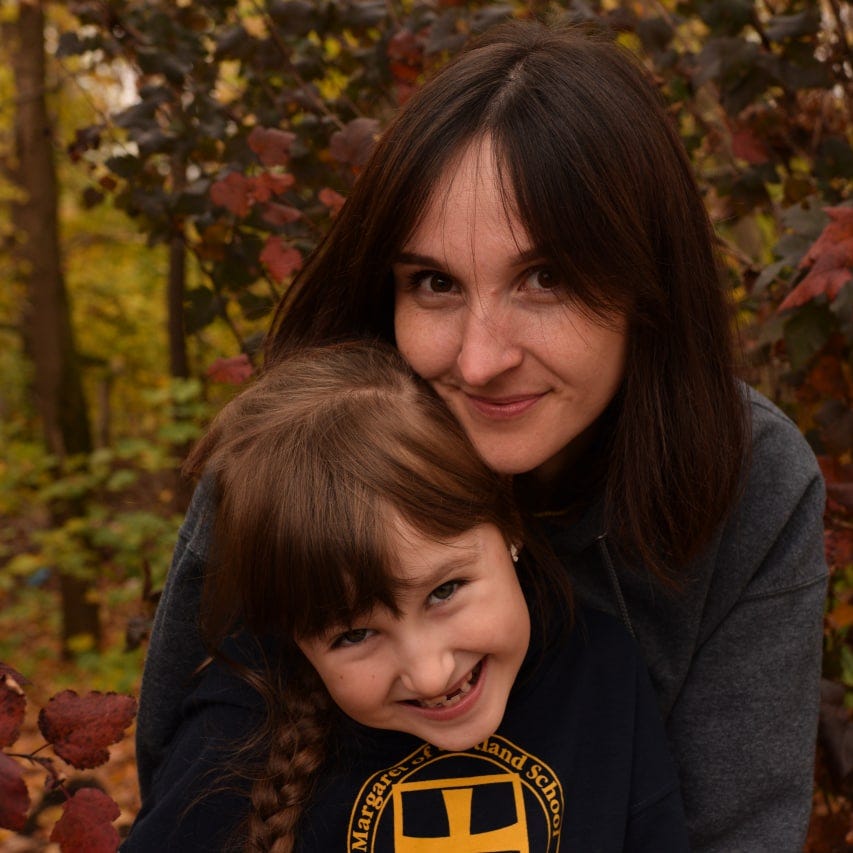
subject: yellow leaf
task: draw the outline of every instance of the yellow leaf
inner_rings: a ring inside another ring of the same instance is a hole
[[[827,621],[834,630],[839,630],[853,625],[853,604],[847,603],[842,603],[833,608],[827,615]]]

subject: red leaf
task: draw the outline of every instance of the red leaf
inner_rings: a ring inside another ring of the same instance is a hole
[[[272,236],[267,241],[265,246],[260,255],[260,259],[276,282],[281,282],[300,269],[302,265],[302,257],[300,252],[277,236]]]
[[[15,678],[9,674],[0,676],[0,748],[11,746],[18,738],[25,714],[26,700],[23,691]]]
[[[390,69],[395,82],[410,85],[416,83],[420,74],[420,69],[414,66],[405,63],[397,62],[390,62]]]
[[[423,56],[423,46],[411,30],[401,29],[389,40],[387,48],[387,55],[390,60],[405,63],[411,65],[419,64]]]
[[[80,788],[63,806],[63,813],[51,832],[49,841],[59,843],[62,853],[114,853],[119,847],[120,837],[112,822],[120,816],[120,808],[108,795],[95,788]]]
[[[273,128],[267,129],[256,125],[249,135],[248,142],[250,149],[258,155],[261,163],[265,166],[274,166],[285,165],[289,160],[291,146],[296,137],[293,133]]]
[[[298,209],[294,207],[271,202],[266,204],[262,216],[265,222],[273,226],[282,226],[296,221],[302,216],[302,212]]]
[[[753,165],[758,165],[767,162],[769,155],[767,148],[764,143],[751,128],[741,128],[732,132],[732,152],[735,156],[744,160]]]
[[[815,360],[804,381],[817,398],[842,400],[846,398],[848,391],[848,384],[845,373],[845,364],[839,356],[834,354],[823,354]]]
[[[326,187],[319,191],[318,196],[320,202],[328,208],[333,216],[338,214],[342,208],[346,200],[342,195],[330,188]]]
[[[800,262],[801,269],[811,266],[809,273],[788,295],[779,307],[780,311],[799,306],[824,293],[829,301],[833,300],[847,281],[853,279],[853,207],[832,207],[823,209],[833,220],[828,224]]]
[[[853,511],[853,483],[843,483],[827,484],[827,489],[828,507],[834,504],[838,507],[848,511]]]
[[[239,385],[247,381],[253,373],[253,368],[246,354],[242,353],[236,356],[228,358],[218,358],[207,368],[206,375],[214,381],[228,384]]]
[[[271,196],[280,194],[285,192],[293,186],[295,182],[294,176],[289,173],[273,173],[265,172],[255,178],[252,192],[254,199],[260,202],[268,201]]]
[[[106,747],[122,739],[126,728],[130,725],[136,713],[136,701],[132,697],[95,691],[79,697],[74,690],[65,690],[52,697],[40,712],[38,722],[39,728],[46,740],[51,743],[57,755],[77,769],[93,768],[109,761],[109,752]]]
[[[837,605],[826,614],[827,621],[834,630],[838,631],[853,625],[853,605],[846,603],[842,603]]]
[[[367,162],[376,140],[379,128],[378,120],[364,117],[360,117],[351,121],[341,130],[334,133],[330,141],[330,153],[337,161],[358,167],[362,166]]]
[[[26,822],[27,815],[30,805],[30,800],[27,788],[22,775],[21,769],[17,763],[4,753],[0,752],[0,827],[16,831],[22,830]]]
[[[417,90],[417,86],[397,80],[394,85],[394,93],[395,101],[398,106],[403,106],[413,95]]]
[[[830,567],[840,569],[853,564],[853,530],[846,528],[826,530],[824,538],[825,546],[825,556]]]
[[[211,185],[210,192],[211,200],[216,204],[224,207],[239,217],[245,217],[249,212],[252,202],[252,191],[253,187],[252,180],[237,172],[231,172],[223,179],[218,180]]]

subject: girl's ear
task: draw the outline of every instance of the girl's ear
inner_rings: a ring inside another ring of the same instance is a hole
[[[518,562],[520,547],[515,544],[511,544],[509,549],[513,563],[517,563]]]

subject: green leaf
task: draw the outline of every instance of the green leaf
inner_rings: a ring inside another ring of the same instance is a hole
[[[767,286],[775,281],[783,270],[790,267],[789,263],[783,259],[767,265],[761,272],[753,285],[752,292],[755,294],[761,294],[767,287]]]
[[[853,281],[848,281],[841,289],[830,305],[830,309],[836,317],[841,331],[848,343],[853,346]]]
[[[184,322],[187,333],[192,334],[211,324],[221,311],[222,302],[219,296],[206,286],[200,286],[189,290],[185,293],[184,310]]]
[[[722,37],[709,40],[697,57],[697,72],[695,78],[697,85],[714,80],[720,88],[721,101],[728,114],[735,117],[748,105],[754,101],[774,83],[777,76],[775,69],[776,63],[774,58],[764,53],[759,44],[734,37]]]
[[[139,476],[137,472],[129,469],[117,470],[110,476],[105,485],[106,489],[111,492],[120,492],[135,484],[138,480]]]
[[[237,300],[244,316],[248,320],[257,320],[262,318],[271,312],[274,307],[275,303],[269,296],[258,295],[248,290],[244,290],[238,294]]]
[[[803,36],[816,34],[820,28],[820,9],[815,6],[797,14],[772,16],[764,28],[765,34],[772,40],[777,42],[789,39],[795,39]]]
[[[754,11],[754,4],[752,0],[699,0],[695,7],[700,17],[709,27],[716,34],[735,36],[746,26],[751,22]]]
[[[843,136],[830,136],[823,140],[819,148],[818,155],[815,161],[814,172],[815,176],[825,181],[829,182],[839,178],[853,179],[853,149],[850,144]]]
[[[136,177],[139,173],[141,169],[141,160],[137,157],[133,155],[121,155],[108,158],[105,164],[108,169],[120,177],[128,180]]]
[[[789,361],[795,370],[804,368],[809,362],[825,345],[835,325],[827,306],[810,302],[794,311],[784,328],[784,338]]]

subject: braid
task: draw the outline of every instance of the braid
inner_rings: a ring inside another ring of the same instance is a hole
[[[331,701],[318,676],[310,667],[299,667],[302,672],[292,672],[276,706],[271,706],[276,712],[269,725],[270,743],[265,772],[254,783],[251,794],[252,808],[247,825],[248,837],[245,850],[249,853],[290,853],[294,848],[297,825],[312,795],[317,775],[326,757],[326,748],[331,730]]]

